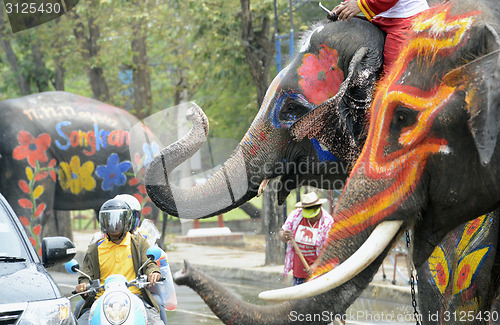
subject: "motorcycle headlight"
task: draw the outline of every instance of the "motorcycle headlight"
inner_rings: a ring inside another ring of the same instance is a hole
[[[22,315],[19,323],[28,325],[35,324],[75,324],[71,312],[70,301],[66,298],[65,298],[33,302],[29,302],[27,308]]]
[[[126,294],[119,292],[115,292],[108,295],[104,298],[103,304],[103,308],[104,314],[106,318],[111,324],[116,325],[122,324],[127,318],[130,312],[131,307],[131,303],[130,299]]]

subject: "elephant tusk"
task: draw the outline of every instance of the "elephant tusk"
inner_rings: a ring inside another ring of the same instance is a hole
[[[264,179],[261,183],[259,187],[258,192],[256,196],[257,197],[261,196],[264,191],[270,180],[271,179]]]
[[[343,263],[327,273],[317,278],[303,284],[297,286],[274,290],[264,291],[259,294],[259,298],[267,301],[271,301],[275,302],[287,300],[294,300],[306,298],[324,293],[339,286],[353,278],[363,270],[379,256],[391,242],[398,233],[403,221],[386,221],[379,224],[360,248]]]

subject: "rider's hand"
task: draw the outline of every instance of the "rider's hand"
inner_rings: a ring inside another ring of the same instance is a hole
[[[152,285],[156,283],[161,278],[161,274],[158,272],[153,272],[148,275],[148,283],[149,281],[151,286]]]
[[[345,20],[349,21],[352,17],[360,13],[361,11],[356,0],[346,0],[340,4],[335,7],[332,11],[334,13],[338,16],[338,20]]]
[[[78,293],[83,292],[87,290],[87,284],[85,283],[81,283],[76,286],[76,292]]]

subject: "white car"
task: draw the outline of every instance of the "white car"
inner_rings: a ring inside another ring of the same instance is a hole
[[[53,279],[45,268],[51,266],[64,263],[72,259],[76,253],[75,245],[67,237],[47,237],[42,240],[42,263],[24,230],[18,218],[4,197],[0,193],[0,285],[1,289],[0,300],[0,324],[35,325],[59,324],[63,325],[76,324],[71,308],[70,301],[62,295]]]

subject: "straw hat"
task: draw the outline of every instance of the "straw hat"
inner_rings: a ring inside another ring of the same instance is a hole
[[[301,201],[295,204],[295,207],[300,208],[306,208],[311,207],[318,206],[322,204],[328,200],[324,199],[319,199],[316,193],[314,192],[310,192],[312,193],[303,194],[302,197]]]

